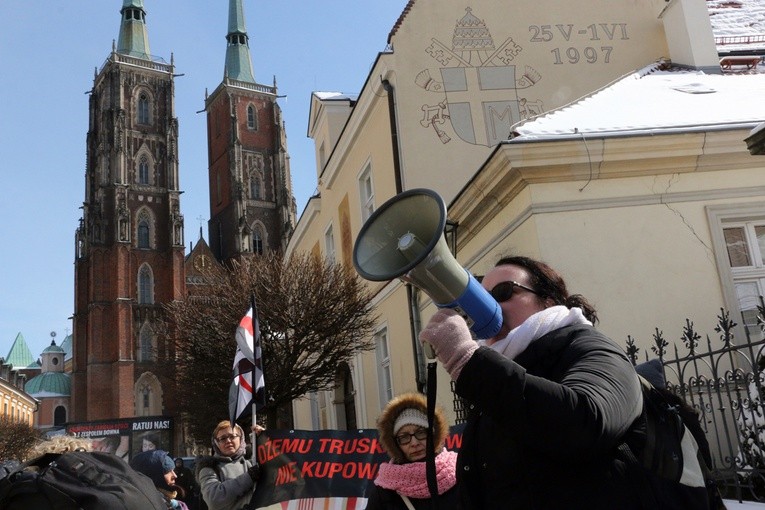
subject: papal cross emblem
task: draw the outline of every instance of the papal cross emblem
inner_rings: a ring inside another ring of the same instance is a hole
[[[420,122],[423,127],[433,127],[443,143],[448,143],[451,139],[441,126],[448,120],[455,134],[465,142],[491,147],[508,138],[514,124],[542,111],[541,101],[530,102],[526,97],[519,97],[518,91],[532,86],[542,78],[531,66],[525,66],[521,75],[517,75],[516,59],[523,49],[509,37],[497,48],[485,23],[473,15],[471,8],[467,8],[465,16],[457,22],[450,48],[433,37],[431,45],[425,51],[441,65],[439,69],[441,81],[433,79],[429,70],[423,70],[416,76],[415,83],[429,91],[445,94],[445,99],[434,105],[426,104],[422,106],[423,116]]]

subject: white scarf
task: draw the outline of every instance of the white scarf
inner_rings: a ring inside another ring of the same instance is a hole
[[[570,309],[561,305],[547,308],[528,317],[522,324],[511,330],[505,338],[487,346],[486,340],[479,340],[479,345],[485,345],[502,354],[509,359],[513,359],[524,351],[531,342],[554,330],[571,325],[580,324],[593,325],[590,321],[585,318],[580,308],[574,307]]]

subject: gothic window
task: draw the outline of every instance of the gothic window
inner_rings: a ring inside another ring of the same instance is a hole
[[[253,130],[258,130],[258,125],[256,111],[254,105],[249,105],[247,109],[247,125],[248,129]]]
[[[148,97],[145,93],[141,93],[139,97],[138,104],[138,115],[137,120],[138,124],[149,125],[149,101]]]
[[[260,178],[256,176],[252,176],[250,180],[250,193],[251,199],[256,200],[261,200],[261,183]]]
[[[163,393],[161,384],[155,375],[146,370],[138,379],[134,385],[133,390],[135,412],[135,416],[155,416],[163,413],[162,404]]]
[[[149,225],[148,220],[144,219],[139,221],[138,228],[138,248],[146,249],[150,249],[149,234]]]
[[[149,184],[149,165],[148,158],[144,155],[139,159],[138,172],[138,184]]]
[[[259,229],[255,229],[253,236],[253,253],[261,255],[263,254],[263,243],[261,233]]]
[[[54,411],[54,421],[53,426],[60,426],[66,423],[67,419],[66,418],[66,408],[63,406],[57,406]]]
[[[153,287],[153,277],[151,269],[147,265],[143,265],[139,271],[138,280],[138,304],[154,304]]]
[[[154,340],[152,331],[148,324],[144,324],[141,329],[139,335],[139,346],[138,361],[144,362],[149,361],[153,361],[155,358]]]

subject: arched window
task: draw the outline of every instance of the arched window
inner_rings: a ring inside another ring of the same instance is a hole
[[[149,164],[148,159],[144,154],[140,159],[138,167],[138,184],[149,184]]]
[[[256,229],[253,236],[253,253],[261,255],[263,254],[263,243],[261,235],[259,229]]]
[[[253,105],[249,105],[247,109],[247,125],[248,129],[253,130],[258,130],[257,119],[255,108]]]
[[[148,266],[142,266],[139,271],[138,284],[138,300],[139,304],[153,304],[154,301],[153,296],[153,276],[151,270]]]
[[[66,423],[67,420],[66,415],[66,410],[64,406],[57,406],[54,411],[54,426],[60,426]]]
[[[141,219],[139,222],[137,231],[138,235],[138,248],[146,249],[150,249],[149,234],[150,230],[149,227],[149,223],[147,219]]]
[[[139,352],[138,361],[144,362],[147,361],[151,361],[155,360],[154,353],[153,334],[148,324],[144,324],[140,331],[139,338]]]
[[[134,398],[135,416],[155,416],[163,413],[162,403],[163,397],[163,392],[162,387],[158,379],[153,373],[146,370],[138,379],[134,385],[133,390]]]
[[[251,199],[256,200],[261,200],[261,183],[259,177],[253,176],[250,181],[250,193]]]
[[[139,97],[138,104],[137,120],[138,124],[149,124],[149,101],[148,97],[145,93],[141,93]]]

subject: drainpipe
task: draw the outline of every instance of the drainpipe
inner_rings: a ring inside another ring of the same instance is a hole
[[[417,387],[420,392],[424,392],[427,380],[423,355],[418,338],[421,327],[421,322],[419,312],[419,302],[420,290],[407,283],[406,287],[413,357],[415,365],[415,375]],[[403,192],[400,155],[395,104],[395,91],[389,80],[381,80],[382,86],[387,93],[391,140],[396,194]]]

